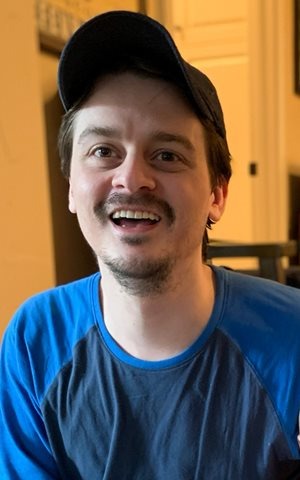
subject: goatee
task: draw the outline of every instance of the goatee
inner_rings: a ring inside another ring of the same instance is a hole
[[[176,259],[170,257],[166,257],[154,260],[147,260],[135,258],[129,261],[121,259],[113,259],[105,256],[101,256],[101,260],[110,270],[121,287],[130,295],[144,297],[154,295],[158,295],[164,292],[168,287],[168,281]]]

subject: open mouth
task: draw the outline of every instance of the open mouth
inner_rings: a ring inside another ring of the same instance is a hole
[[[111,214],[111,219],[115,225],[125,228],[125,227],[134,228],[145,226],[149,226],[154,225],[160,221],[160,217],[157,215],[151,212],[140,210],[119,210]]]

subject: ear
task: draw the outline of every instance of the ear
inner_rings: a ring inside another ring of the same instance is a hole
[[[213,188],[211,195],[211,203],[209,211],[209,217],[214,223],[218,221],[219,221],[222,216],[225,209],[226,202],[228,191],[228,183],[226,182],[222,182],[224,183],[220,184]]]
[[[69,183],[69,187],[68,200],[68,207],[70,212],[74,214],[76,214],[76,208],[75,201],[73,193],[72,185],[70,181]]]

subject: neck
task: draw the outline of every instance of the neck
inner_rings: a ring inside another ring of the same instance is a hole
[[[161,360],[177,355],[191,344],[199,335],[209,320],[212,311],[214,300],[214,286],[212,269],[201,263],[200,259],[192,262],[179,272],[173,272],[172,278],[168,283],[168,287],[163,292],[140,296],[130,294],[122,289],[112,274],[106,267],[101,265],[102,280],[101,285],[101,296],[104,318],[107,329],[118,344],[131,355],[144,360]]]

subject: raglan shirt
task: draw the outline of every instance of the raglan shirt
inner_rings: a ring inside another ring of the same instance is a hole
[[[281,462],[300,458],[297,436],[297,421],[300,405],[300,291],[280,284],[214,267],[216,282],[216,297],[213,312],[205,329],[192,345],[176,357],[160,361],[144,361],[131,356],[120,348],[106,329],[99,302],[99,274],[39,294],[25,302],[16,313],[4,336],[1,353],[0,479],[61,480],[241,480],[273,480],[278,478]]]

